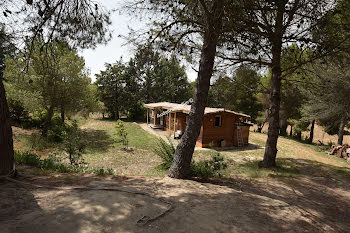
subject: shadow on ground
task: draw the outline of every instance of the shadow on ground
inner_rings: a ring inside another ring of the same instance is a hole
[[[84,130],[87,146],[86,150],[93,152],[102,152],[108,150],[112,145],[115,141],[111,136],[106,133],[107,132],[103,130],[85,129]]]
[[[350,228],[350,186],[348,181],[336,177],[318,176],[313,170],[320,165],[320,173],[339,169],[333,167],[311,162],[307,160],[293,160],[302,174],[297,178],[279,179],[270,178],[249,180],[245,179],[237,180],[231,179],[235,182],[202,183],[188,180],[176,180],[168,178],[158,179],[109,177],[101,178],[64,174],[54,177],[49,176],[43,177],[22,178],[26,183],[62,186],[78,186],[83,187],[106,188],[111,191],[91,190],[55,190],[28,186],[15,183],[4,182],[0,183],[1,195],[1,222],[2,228],[11,232],[145,232],[315,232],[347,232]],[[136,223],[141,219],[146,220],[160,215],[160,217],[144,225]],[[171,203],[172,211],[162,214],[168,207]],[[7,214],[6,210],[13,208],[14,214]],[[129,192],[121,192],[112,188],[127,190]],[[67,176],[70,181],[66,185]],[[28,203],[23,207],[23,203]]]
[[[250,143],[248,145],[241,147],[226,147],[210,148],[219,152],[224,152],[222,151],[229,152],[234,152],[249,151],[254,150],[263,149],[265,148],[261,146],[256,144]]]

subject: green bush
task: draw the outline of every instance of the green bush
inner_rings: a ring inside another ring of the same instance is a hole
[[[24,164],[22,165],[27,165],[35,167],[40,168],[47,171],[56,171],[62,173],[92,173],[98,175],[114,175],[115,173],[113,169],[107,168],[109,169],[101,168],[94,168],[90,167],[85,164],[74,165],[62,163],[61,159],[55,154],[50,154],[48,158],[41,160],[39,156],[34,153],[30,152],[21,152],[15,151],[15,161],[17,165]]]
[[[62,122],[61,118],[57,117],[54,117],[51,122],[50,126],[47,133],[47,137],[50,142],[60,143],[64,141],[67,135],[67,130],[69,130],[69,126],[66,123]]]
[[[176,148],[175,147],[171,140],[168,137],[168,143],[162,139],[160,137],[159,139],[156,146],[153,151],[157,155],[162,159],[162,164],[160,164],[160,167],[164,169],[168,169],[170,168],[173,161],[174,156]]]
[[[32,166],[39,167],[41,163],[40,157],[36,154],[31,152],[19,152],[15,151],[15,163],[19,165],[20,164],[28,165]]]
[[[82,155],[86,147],[87,142],[85,140],[83,131],[78,127],[77,121],[73,121],[71,126],[67,126],[66,129],[66,135],[64,141],[63,147],[64,151],[68,153],[70,162],[73,165],[78,165],[83,162],[82,157]]]
[[[127,135],[128,137],[128,133],[124,125],[123,121],[119,120],[118,120],[115,127],[117,136],[119,137],[123,145],[127,148],[128,148],[128,140]]]
[[[28,111],[24,108],[23,103],[17,100],[14,100],[10,98],[8,100],[8,105],[10,113],[10,116],[13,121],[20,124],[29,120],[29,115]]]
[[[212,156],[211,160],[207,160],[196,162],[192,162],[191,167],[191,174],[189,174],[193,177],[199,177],[203,179],[205,179],[216,176],[216,175],[221,176],[221,175],[220,171],[226,169],[228,164],[224,161],[224,157],[219,153],[217,152]]]
[[[223,170],[227,168],[227,164],[224,160],[224,157],[218,152],[216,152],[213,156],[212,154],[212,159],[208,161],[208,165],[215,171],[218,171]]]
[[[192,162],[190,168],[190,177],[199,177],[205,179],[217,175],[221,176],[220,171],[227,168],[227,164],[224,160],[224,157],[220,153],[216,152],[217,153],[213,154],[211,159],[197,162]],[[159,156],[162,160],[162,164],[159,164],[161,168],[166,170],[170,168],[172,164],[176,148],[169,138],[167,142],[160,138],[158,141],[157,145],[153,150],[155,154]]]
[[[198,162],[193,162],[191,163],[191,167],[190,176],[193,177],[199,177],[203,179],[206,179],[210,177],[213,177],[215,173],[213,169],[209,166],[208,161],[200,161]]]

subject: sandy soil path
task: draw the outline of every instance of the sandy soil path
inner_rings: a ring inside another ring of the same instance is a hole
[[[340,183],[324,177],[301,177],[297,180],[289,179],[280,180],[272,179],[250,181],[246,180],[232,180],[231,183],[221,184],[201,183],[194,181],[185,181],[166,178],[126,178],[114,177],[100,178],[88,176],[66,175],[35,177],[19,177],[20,183],[0,180],[0,231],[5,233],[72,232],[213,232],[350,232],[350,186],[346,183]],[[44,185],[41,188],[32,185]],[[51,189],[46,186],[59,188]]]

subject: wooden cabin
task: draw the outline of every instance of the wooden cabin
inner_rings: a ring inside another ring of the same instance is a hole
[[[200,147],[222,147],[243,146],[248,144],[249,138],[249,129],[251,124],[247,122],[250,118],[250,116],[221,108],[206,108],[204,118],[199,137],[198,137],[196,145]],[[144,105],[147,110],[147,123],[153,128],[166,130],[175,136],[184,132],[187,125],[187,123],[191,106],[166,102],[160,102],[158,103],[152,103]]]

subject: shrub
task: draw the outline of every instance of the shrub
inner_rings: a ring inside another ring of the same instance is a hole
[[[128,134],[123,122],[124,121],[118,120],[115,127],[117,136],[121,139],[122,144],[127,148],[128,148],[128,140],[127,136]]]
[[[191,174],[189,174],[193,177],[199,177],[203,179],[208,179],[206,178],[212,177],[216,175],[221,176],[221,175],[220,171],[226,169],[228,164],[224,161],[224,157],[219,153],[217,152],[212,156],[211,160],[208,160],[196,162],[192,162],[191,167]]]
[[[205,179],[217,175],[221,176],[220,171],[227,168],[227,164],[224,160],[224,157],[220,153],[216,152],[217,153],[213,154],[211,159],[197,162],[192,162],[190,168],[190,177],[199,177]],[[166,170],[170,168],[172,164],[176,148],[170,139],[168,137],[168,142],[167,142],[160,138],[158,141],[157,146],[153,149],[154,153],[158,155],[162,160],[162,164],[159,164],[161,168]]]
[[[93,173],[100,176],[109,175],[114,175],[114,170],[110,168],[107,169],[101,168],[97,169],[95,169],[94,168]]]
[[[17,123],[22,123],[29,120],[29,114],[28,112],[23,105],[23,103],[17,100],[14,100],[10,98],[8,100],[8,105],[10,113],[10,116],[13,121]]]
[[[162,164],[159,166],[164,169],[168,169],[170,168],[173,161],[174,156],[176,148],[169,138],[166,139],[168,139],[168,143],[162,139],[160,137],[159,139],[156,146],[153,151],[157,155],[162,159]]]
[[[110,169],[100,168],[93,168],[86,165],[79,164],[79,165],[64,164],[59,157],[55,154],[50,154],[48,158],[41,160],[39,156],[34,153],[30,152],[21,152],[15,151],[15,161],[17,165],[21,164],[26,165],[37,167],[42,169],[46,171],[55,171],[63,173],[93,173],[97,175],[111,175],[115,174],[114,170],[109,168]]]
[[[213,177],[215,173],[213,169],[209,166],[208,161],[200,161],[198,162],[193,162],[191,163],[191,167],[190,176],[193,177],[199,177],[203,179],[206,179],[210,177]]]
[[[77,123],[77,121],[73,121],[71,126],[68,126],[67,129],[66,136],[64,141],[63,148],[68,154],[71,165],[77,165],[83,162],[82,159],[82,155],[86,147],[86,141],[85,141],[83,132],[80,129]]]
[[[227,168],[227,164],[228,163],[224,162],[224,157],[218,152],[216,152],[213,156],[212,154],[212,159],[208,161],[208,165],[215,171],[223,170]]]
[[[67,134],[67,130],[69,130],[69,126],[63,122],[62,122],[61,118],[57,117],[56,117],[52,119],[50,126],[47,133],[47,137],[50,142],[54,142],[59,143],[63,142],[65,139]]]
[[[40,157],[36,154],[31,152],[21,152],[15,151],[15,163],[19,165],[20,164],[28,165],[32,166],[39,167],[41,163]]]

